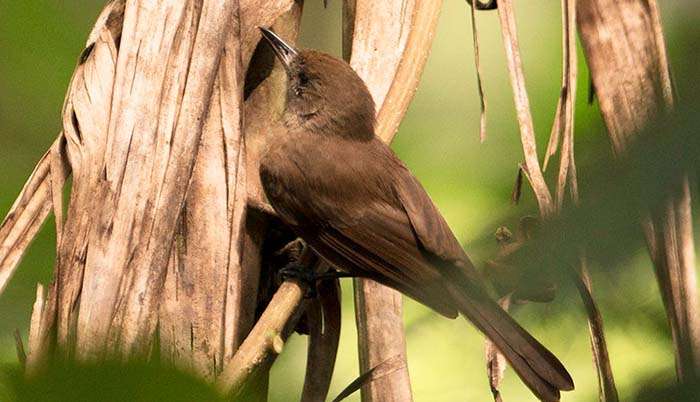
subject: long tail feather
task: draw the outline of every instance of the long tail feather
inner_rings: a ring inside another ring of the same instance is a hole
[[[568,391],[574,388],[573,380],[561,362],[548,350],[526,331],[492,300],[480,291],[456,285],[450,285],[450,292],[461,313],[488,337],[492,340],[524,382],[540,400],[551,402],[558,401],[560,397],[559,391]],[[478,294],[472,295],[473,291]]]

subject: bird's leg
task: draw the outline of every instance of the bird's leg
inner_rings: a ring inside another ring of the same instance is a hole
[[[315,298],[318,294],[316,283],[316,275],[311,267],[305,266],[296,261],[292,261],[283,267],[278,271],[278,276],[283,281],[290,280],[295,280],[299,282],[307,289],[305,298]]]
[[[316,275],[316,279],[317,281],[322,280],[334,279],[347,278],[353,278],[358,276],[349,273],[333,270],[329,270],[329,271],[319,274]]]

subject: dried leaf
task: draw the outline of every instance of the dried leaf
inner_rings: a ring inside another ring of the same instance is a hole
[[[70,173],[70,168],[64,154],[63,139],[62,133],[40,160],[0,226],[0,296],[18,267],[22,257],[41,227],[53,207],[56,214],[56,226],[60,227],[62,212],[62,190],[63,184]]]
[[[502,33],[510,77],[517,114],[525,160],[526,172],[543,215],[547,216],[554,212],[551,195],[544,179],[539,163],[532,119],[525,83],[517,36],[512,0],[499,0],[498,7]]]
[[[577,197],[577,186],[575,174],[574,149],[574,112],[577,84],[576,16],[576,0],[562,0],[563,40],[563,76],[560,102],[561,106],[559,122],[554,123],[561,129],[562,143],[560,166],[556,189],[556,202],[558,211],[563,207],[565,190],[567,182],[571,182],[572,194]]]
[[[517,174],[513,189],[511,195],[511,204],[518,204],[521,198],[522,192],[523,177],[524,173],[523,169],[521,165],[519,165]]]
[[[507,365],[507,362],[505,358],[498,350],[494,344],[487,338],[485,342],[486,362],[487,374],[491,391],[495,402],[502,402],[502,399],[499,388],[504,376]],[[509,310],[511,300],[509,295],[499,299],[499,304],[505,311]]]
[[[592,296],[591,285],[584,257],[582,258],[580,272],[574,275],[574,280],[584,305],[588,318],[591,346],[599,382],[599,398],[601,402],[615,402],[619,401],[606,343],[605,338],[602,318],[596,303]]]
[[[40,369],[46,354],[44,349],[47,345],[43,338],[45,331],[41,326],[45,316],[46,304],[46,292],[42,284],[37,284],[35,301],[32,308],[30,323],[28,342],[28,352],[25,370],[30,375]]]
[[[543,166],[543,171],[546,171],[551,157],[555,155],[557,151],[559,144],[563,126],[561,121],[562,117],[562,104],[564,96],[563,89],[560,92],[560,96],[558,100],[552,127],[545,155]]]
[[[477,7],[470,3],[470,11],[472,31],[474,51],[474,56],[477,79],[477,85],[480,102],[480,125],[479,138],[482,143],[486,140],[486,101],[482,83],[482,76],[480,60],[479,47],[478,30],[476,20],[476,8],[478,8],[478,0],[477,1]],[[493,1],[494,5],[495,1]]]
[[[24,368],[26,364],[27,357],[25,351],[22,339],[20,334],[19,329],[15,329],[14,333],[13,333],[15,341],[16,351],[19,363],[22,368]]]

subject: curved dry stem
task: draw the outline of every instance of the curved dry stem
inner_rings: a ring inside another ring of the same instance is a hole
[[[507,361],[491,340],[487,338],[485,341],[485,348],[487,372],[490,388],[495,402],[502,402],[502,398],[500,392],[500,386],[504,377],[507,366]],[[499,300],[499,305],[507,312],[509,311],[511,300],[511,295],[507,295]]]
[[[431,47],[442,1],[392,1],[378,2],[367,0],[355,0],[344,3],[344,55],[367,85],[374,99],[377,108],[376,135],[388,143],[393,138],[414,94]],[[360,372],[365,372],[392,357],[405,355],[405,336],[403,332],[401,293],[366,279],[356,279],[355,284],[356,318],[358,329],[360,361]],[[405,366],[380,380],[369,383],[363,387],[363,401],[374,401],[392,399],[406,401],[412,399],[408,371]],[[391,24],[376,24],[385,20],[397,21]]]
[[[415,1],[411,26],[403,53],[400,58],[393,80],[377,115],[376,129],[376,135],[389,143],[393,138],[414,95],[431,49],[440,11],[442,4],[442,0],[434,0],[430,1]]]
[[[592,352],[597,372],[599,384],[599,400],[602,402],[616,402],[619,400],[610,361],[605,338],[602,316],[592,296],[592,289],[585,258],[582,258],[580,272],[574,275],[573,279],[583,303],[588,317],[589,332]]]
[[[528,176],[541,211],[544,216],[550,216],[554,211],[551,195],[543,176],[539,163],[530,106],[528,98],[517,36],[517,32],[512,0],[498,0],[498,9],[502,33],[517,115]]]
[[[340,285],[338,279],[321,281],[318,285],[318,299],[312,302],[307,311],[310,329],[305,380],[301,400],[303,402],[325,401],[329,391],[339,343],[341,326],[341,312]]]
[[[556,189],[556,199],[557,211],[562,209],[566,185],[569,183],[574,200],[578,199],[577,190],[577,180],[575,174],[574,143],[574,112],[577,84],[576,86],[577,72],[576,29],[576,11],[575,0],[562,0],[563,38],[563,78],[560,102],[561,108],[558,113],[559,121],[555,126],[561,128],[562,144],[559,172]]]
[[[24,254],[51,211],[54,210],[56,217],[57,232],[61,234],[62,216],[62,191],[64,183],[70,173],[70,167],[65,156],[64,135],[60,134],[53,144],[40,160],[0,226],[0,296],[15,272]],[[56,241],[60,242],[60,235]]]
[[[482,143],[486,140],[486,113],[487,105],[482,83],[482,77],[479,46],[478,31],[476,17],[476,10],[479,9],[478,2],[476,8],[472,3],[470,9],[470,17],[472,30],[472,34],[474,53],[475,66],[477,82],[477,86],[480,102],[480,121],[479,138]],[[495,5],[495,0],[493,2]]]
[[[534,132],[519,54],[515,22],[511,0],[500,0],[499,11],[516,106],[526,164],[526,169],[522,170],[526,175],[536,196],[541,215],[545,218],[553,213],[560,211],[563,206],[565,188],[568,182],[574,203],[578,202],[578,190],[574,152],[574,112],[576,92],[577,66],[576,39],[576,0],[562,0],[562,41],[563,51],[562,86],[545,158],[545,168],[550,157],[555,153],[561,138],[562,145],[558,178],[555,189],[556,205],[552,204],[551,194],[547,186],[538,162]],[[605,341],[601,315],[591,294],[591,284],[586,276],[584,281],[577,274],[573,279],[578,288],[588,316],[592,349],[599,379],[601,400],[616,401],[617,397]],[[496,380],[501,379],[499,373],[491,370],[489,375]],[[581,276],[586,274],[585,260],[582,256]],[[498,362],[498,356],[496,352],[490,361]],[[498,400],[500,396],[496,389],[493,396]]]

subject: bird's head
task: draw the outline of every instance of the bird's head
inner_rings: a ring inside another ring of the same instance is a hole
[[[271,46],[275,54],[285,68],[288,78],[286,96],[286,103],[283,120],[289,130],[304,130],[325,135],[332,135],[358,139],[371,139],[374,135],[374,102],[365,84],[348,63],[327,54],[312,50],[298,50],[284,41],[276,34],[268,29],[260,28],[263,36]]]

